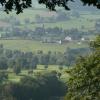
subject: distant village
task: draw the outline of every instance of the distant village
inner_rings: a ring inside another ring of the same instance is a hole
[[[42,43],[53,43],[60,44],[60,45],[69,43],[74,42],[80,45],[83,43],[88,43],[86,42],[93,41],[86,37],[77,38],[79,39],[74,39],[70,36],[67,36],[62,39],[57,39],[50,37],[42,37],[40,41]],[[4,37],[1,33],[0,35],[0,39],[7,40],[16,40],[21,39],[23,38],[16,37]],[[34,40],[30,35],[31,38],[26,37],[28,38],[24,38],[26,40]]]
[[[91,41],[93,41],[88,38],[85,38],[83,37],[78,40],[75,40],[70,37],[71,36],[66,36],[64,39],[60,40],[54,40],[50,38],[45,38],[40,42],[45,43],[52,43],[63,44],[67,43],[66,44],[68,43],[75,42],[80,45],[81,44],[84,42],[85,43]]]

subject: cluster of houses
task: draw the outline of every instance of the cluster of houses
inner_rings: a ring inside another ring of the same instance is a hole
[[[78,40],[75,40],[70,37],[71,36],[66,36],[64,39],[60,40],[56,40],[49,38],[43,38],[42,43],[55,43],[62,44],[72,42],[74,41],[78,43],[76,44],[81,44],[82,42],[86,42],[90,40],[88,39],[83,37]]]

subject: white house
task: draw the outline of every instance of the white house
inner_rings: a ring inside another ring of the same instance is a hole
[[[81,41],[85,41],[85,38],[81,38]]]
[[[55,43],[62,44],[62,41],[60,40],[59,41],[55,41],[57,42]]]
[[[67,38],[66,36],[64,40],[67,41],[72,41],[72,38],[69,36],[67,36]]]

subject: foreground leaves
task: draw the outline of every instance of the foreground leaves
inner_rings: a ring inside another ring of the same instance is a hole
[[[4,6],[5,10],[4,10],[8,15],[9,13],[9,11],[16,10],[16,14],[22,13],[23,11],[23,9],[27,8],[32,6],[32,0],[0,0],[1,5]],[[38,0],[36,1],[40,4],[45,4],[46,6],[46,8],[50,9],[52,11],[56,11],[56,6],[62,7],[66,9],[64,10],[70,10],[69,6],[68,8],[68,3],[69,1],[73,2],[75,0]],[[82,1],[84,5],[88,4],[90,6],[91,5],[96,6],[99,10],[100,8],[100,0],[79,0]]]
[[[80,58],[73,69],[72,70],[70,74],[71,74],[71,77],[68,84],[69,89],[67,90],[69,91],[66,97],[65,96],[65,100],[67,99],[70,100],[99,100],[100,96],[100,36],[98,36],[95,42],[94,40],[91,44],[92,48],[94,48],[94,51],[92,52],[93,53],[85,57],[80,57]]]

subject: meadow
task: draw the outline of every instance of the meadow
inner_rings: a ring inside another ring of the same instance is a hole
[[[71,20],[70,18],[70,20],[62,21],[58,21],[54,23],[38,23],[34,23],[36,20],[36,15],[38,15],[42,17],[46,18],[54,16],[58,16],[59,13],[57,12],[51,12],[46,9],[28,9],[24,11],[25,12],[16,16],[15,12],[13,12],[8,15],[4,12],[1,12],[0,17],[0,19],[4,19],[12,17],[12,16],[19,20],[21,23],[22,24],[17,27],[23,28],[28,27],[26,28],[32,29],[34,30],[35,28],[43,25],[44,24],[45,29],[46,28],[51,27],[51,28],[58,27],[65,29],[78,28],[80,30],[85,30],[83,31],[94,29],[95,24],[95,20],[99,19],[100,18],[100,14],[93,12],[86,11],[80,12],[79,11],[80,16],[79,18],[71,16],[72,11],[71,13],[70,11],[70,13],[66,11],[66,14],[70,15]],[[27,19],[31,20],[29,21],[31,22],[26,24],[23,22]],[[82,26],[84,26],[84,29],[82,29]],[[11,23],[6,23],[6,24],[10,24]],[[1,21],[0,23],[2,23]],[[3,24],[5,25],[5,23]]]
[[[100,18],[100,14],[96,13],[91,13],[87,11],[85,12],[78,12],[80,13],[80,17],[79,18],[71,17],[71,20],[62,21],[58,21],[54,23],[31,23],[25,24],[24,22],[27,18],[31,21],[29,22],[34,22],[36,19],[36,15],[39,15],[43,17],[49,17],[56,16],[59,14],[56,12],[50,12],[46,9],[41,10],[39,9],[28,9],[24,11],[25,12],[16,16],[15,12],[13,12],[8,15],[4,12],[1,11],[0,14],[0,18],[1,20],[5,18],[11,18],[9,17],[13,16],[19,20],[20,20],[21,24],[21,25],[15,27],[18,27],[22,29],[26,27],[33,30],[37,27],[45,25],[43,26],[46,28],[50,28],[59,27],[64,29],[68,29],[77,28],[80,30],[85,31],[93,29],[91,30],[93,30],[95,26],[95,20]],[[62,52],[66,51],[67,48],[77,48],[88,47],[88,44],[84,43],[79,45],[77,42],[73,42],[60,45],[61,44],[53,43],[43,43],[39,41],[29,40],[0,40],[0,44],[3,44],[5,49],[18,50],[25,52],[38,52],[36,51],[41,50],[45,53],[49,52],[47,51],[58,52]],[[30,75],[34,76],[34,73],[41,73],[49,72],[55,70],[62,73],[61,79],[66,80],[68,79],[69,75],[66,73],[64,73],[64,70],[67,70],[65,66],[62,71],[59,70],[59,66],[53,65],[49,65],[48,69],[45,69],[43,65],[38,65],[37,69],[35,69],[33,74]],[[9,81],[13,81],[18,82],[22,76],[27,75],[28,75],[28,70],[22,70],[20,74],[18,75],[14,74],[12,69],[8,69],[8,77]],[[0,27],[5,27],[5,25],[11,25],[11,23],[8,23],[0,21]],[[84,26],[84,29],[81,27]],[[68,13],[69,15],[69,12],[65,12]],[[2,35],[3,33],[0,32]]]
[[[58,52],[62,52],[63,54],[64,50],[65,52],[67,48],[77,48],[88,47],[88,44],[85,43],[79,44],[76,42],[75,41],[63,44],[53,43],[43,43],[39,41],[29,40],[0,40],[0,44],[3,44],[5,49],[15,50],[19,50],[25,52],[38,52],[36,51],[41,50],[45,53],[49,52],[47,51]]]
[[[17,75],[13,72],[13,69],[9,69],[7,70],[8,76],[8,81],[15,82],[19,82],[22,77],[28,75],[33,77],[37,77],[35,76],[39,75],[51,72],[55,71],[59,73],[61,73],[61,77],[60,78],[61,80],[66,82],[69,78],[70,77],[68,73],[65,72],[69,70],[68,67],[65,66],[64,65],[62,70],[60,70],[58,65],[49,65],[48,68],[45,69],[44,65],[38,65],[36,69],[34,69],[32,74],[28,74],[28,71],[30,70],[24,70],[24,69],[20,71],[22,72]],[[0,71],[4,71],[2,70],[0,70]]]

